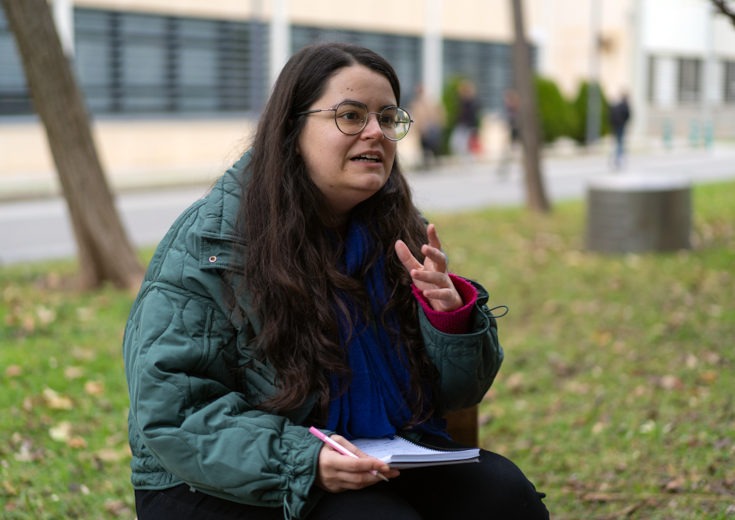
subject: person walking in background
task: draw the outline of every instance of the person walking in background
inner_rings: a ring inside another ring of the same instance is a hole
[[[507,140],[498,165],[498,175],[502,177],[506,176],[510,165],[513,161],[520,138],[520,97],[516,91],[512,89],[508,89],[504,92],[503,103],[503,117],[507,131]]]
[[[478,462],[399,471],[359,451],[349,439],[390,437],[399,434],[451,444],[443,414],[481,402],[494,380],[504,357],[487,291],[480,285],[449,272],[435,225],[427,223],[411,199],[411,190],[397,160],[397,143],[408,134],[412,121],[401,104],[400,85],[394,69],[383,57],[363,47],[326,42],[304,48],[287,60],[261,116],[251,148],[219,179],[208,194],[181,214],[157,247],[125,327],[123,350],[130,402],[128,420],[137,516],[139,520],[196,519],[370,519],[413,520],[517,518],[547,520],[550,515],[534,486],[514,463],[498,454],[481,449]],[[356,456],[346,457],[309,432],[313,425]]]
[[[622,169],[625,157],[625,133],[628,123],[632,116],[627,94],[623,93],[618,101],[610,107],[609,116],[610,124],[614,134],[615,144],[613,155],[613,162],[615,169]]]
[[[470,157],[474,154],[479,152],[480,106],[477,97],[475,84],[471,81],[466,79],[460,82],[458,86],[458,109],[456,122],[450,138],[450,147],[453,154],[462,157]]]
[[[443,128],[445,119],[443,106],[431,98],[421,84],[416,87],[414,99],[409,110],[414,123],[413,125],[419,133],[420,143],[422,154],[422,166],[425,168],[430,168],[437,163],[438,158],[441,152]]]

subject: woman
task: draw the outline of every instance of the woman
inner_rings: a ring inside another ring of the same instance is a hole
[[[130,316],[123,342],[131,405],[128,419],[138,519],[185,518],[340,518],[361,519],[382,514],[391,519],[444,518],[547,518],[546,510],[532,485],[510,461],[485,451],[479,463],[400,472],[356,450],[348,438],[389,436],[399,431],[419,436],[445,437],[442,413],[478,402],[490,386],[502,360],[494,319],[485,305],[488,296],[482,288],[449,273],[435,227],[426,225],[411,201],[409,189],[396,160],[396,142],[407,134],[411,117],[399,107],[400,89],[395,72],[383,58],[362,47],[327,43],[303,49],[286,63],[260,121],[253,146],[218,182],[208,195],[182,214],[158,247]],[[359,457],[344,457],[308,432],[309,425],[318,426]]]

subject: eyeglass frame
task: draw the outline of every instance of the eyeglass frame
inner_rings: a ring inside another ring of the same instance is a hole
[[[409,112],[403,108],[397,105],[390,105],[383,107],[379,112],[369,111],[367,105],[359,101],[345,100],[339,103],[335,106],[331,108],[321,109],[313,109],[297,113],[296,116],[297,117],[323,112],[334,112],[333,119],[338,130],[345,135],[352,136],[360,134],[367,127],[370,115],[375,114],[382,134],[385,138],[393,142],[397,142],[403,139],[407,136],[414,121],[411,117]],[[353,133],[346,133],[340,126],[337,119],[337,115],[339,107],[346,104],[360,106],[364,107],[366,111],[366,117],[361,128]],[[404,135],[399,138],[394,138],[386,135],[383,127],[380,122],[380,117],[385,111],[392,109],[397,109],[403,111],[408,117],[408,127]]]

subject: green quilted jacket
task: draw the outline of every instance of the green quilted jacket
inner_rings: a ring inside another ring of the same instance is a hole
[[[285,415],[272,415],[256,407],[276,390],[274,369],[254,357],[253,339],[261,328],[245,294],[238,297],[236,306],[228,305],[234,292],[222,273],[232,271],[235,284],[243,272],[237,262],[247,245],[233,231],[249,154],[244,154],[213,187],[209,193],[182,213],[159,244],[129,316],[122,345],[130,397],[129,437],[132,454],[132,484],[137,489],[162,489],[185,483],[196,490],[233,501],[262,506],[283,508],[285,518],[304,518],[322,492],[314,485],[321,442],[308,433],[308,424],[303,424],[316,399],[307,399],[306,405]],[[458,409],[478,403],[490,386],[502,362],[503,352],[498,342],[495,320],[486,306],[487,293],[477,284],[479,295],[469,334],[449,335],[436,330],[421,311],[419,319],[425,344],[442,377],[438,407],[442,410]]]

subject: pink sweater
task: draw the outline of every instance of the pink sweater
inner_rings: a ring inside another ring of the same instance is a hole
[[[412,287],[413,293],[422,307],[429,321],[434,327],[442,332],[449,334],[460,334],[468,332],[472,311],[478,297],[476,289],[469,282],[462,278],[450,273],[449,275],[453,283],[464,303],[462,307],[450,312],[437,311],[433,309],[421,291],[414,285]]]

